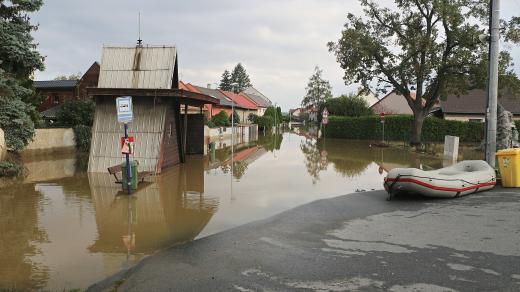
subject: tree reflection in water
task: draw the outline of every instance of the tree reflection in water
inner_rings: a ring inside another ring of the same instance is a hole
[[[319,173],[327,169],[328,164],[332,164],[335,171],[347,178],[357,177],[367,170],[368,166],[373,162],[380,163],[381,149],[371,148],[368,141],[354,141],[334,139],[327,139],[326,142],[323,138],[317,139],[304,135],[305,139],[301,142],[300,148],[305,158],[305,163],[308,173],[312,177],[313,185],[320,180]],[[411,157],[401,150],[390,150],[389,159],[393,161],[397,160],[405,165]]]
[[[27,258],[42,252],[35,246],[48,241],[46,232],[38,226],[39,218],[38,212],[42,197],[41,193],[35,190],[35,185],[31,183],[10,186],[0,189],[0,291],[4,288],[8,289],[23,290],[38,290],[44,288],[49,278],[49,271],[48,267],[42,265],[31,261]]]
[[[283,139],[283,135],[281,132],[277,131],[276,133],[271,133],[269,132],[265,135],[259,135],[258,140],[258,145],[270,152],[272,152],[276,150],[280,150]]]
[[[319,145],[318,140],[311,138],[306,138],[300,142],[300,148],[305,157],[305,165],[308,172],[312,179],[312,183],[315,184],[320,180],[319,173],[324,170],[326,170],[328,165],[327,158],[328,153],[325,151],[321,152]]]
[[[238,180],[244,176],[250,164],[268,151],[273,152],[280,149],[283,140],[283,136],[281,132],[273,133],[269,132],[265,135],[260,135],[257,141],[251,141],[249,142],[236,144],[234,148],[233,159],[233,177]],[[231,170],[231,148],[230,146],[215,150],[215,154],[212,155],[207,167],[205,168],[206,170],[219,168],[223,174],[228,174]]]

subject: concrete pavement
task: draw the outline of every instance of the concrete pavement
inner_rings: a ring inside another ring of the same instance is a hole
[[[493,190],[456,199],[436,200],[401,196],[390,202],[386,202],[386,193],[382,191],[358,193],[313,202],[282,213],[268,219],[242,226],[180,246],[174,247],[147,258],[130,270],[123,272],[90,287],[92,291],[116,289],[122,291],[283,291],[291,290],[313,291],[520,291],[520,190],[497,188]]]

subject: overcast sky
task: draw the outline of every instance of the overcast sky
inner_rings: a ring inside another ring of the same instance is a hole
[[[355,90],[355,86],[346,86],[342,79],[343,74],[333,55],[328,52],[326,42],[338,40],[348,12],[357,13],[361,11],[357,0],[195,0],[188,1],[154,0],[143,1],[127,0],[92,0],[88,1],[70,0],[46,0],[42,9],[32,17],[34,22],[41,24],[35,35],[41,53],[46,57],[46,70],[37,74],[37,80],[53,79],[56,75],[83,72],[95,61],[100,61],[102,45],[133,45],[138,37],[138,12],[141,11],[141,36],[145,44],[161,45],[174,44],[178,49],[180,78],[184,81],[203,86],[218,83],[225,68],[231,70],[238,61],[243,63],[255,87],[281,106],[284,111],[299,105],[304,94],[308,79],[317,64],[324,70],[324,77],[330,81],[335,95]],[[502,0],[504,17],[520,10],[520,0]],[[520,49],[512,48],[515,60],[520,64]]]

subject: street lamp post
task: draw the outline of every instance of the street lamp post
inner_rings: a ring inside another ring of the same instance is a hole
[[[490,14],[491,12],[490,23],[489,50],[488,86],[487,125],[486,158],[487,162],[493,167],[495,167],[496,137],[497,135],[497,106],[498,82],[499,45],[500,21],[499,15],[500,11],[500,0],[491,0]]]
[[[231,199],[233,199],[233,182],[234,162],[234,137],[235,133],[234,128],[234,114],[235,110],[234,109],[235,102],[232,98],[231,103],[232,103],[231,124],[231,163],[230,174],[231,172],[230,179],[230,191]],[[238,84],[239,83],[234,82],[233,84],[232,82],[232,88],[237,88]]]
[[[274,110],[275,108],[275,133],[276,133],[278,129],[277,122],[277,103],[273,104],[275,105]]]

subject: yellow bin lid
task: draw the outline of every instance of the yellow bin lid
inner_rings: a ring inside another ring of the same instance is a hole
[[[496,156],[507,156],[520,155],[520,148],[509,148],[507,149],[499,150],[496,154]]]

